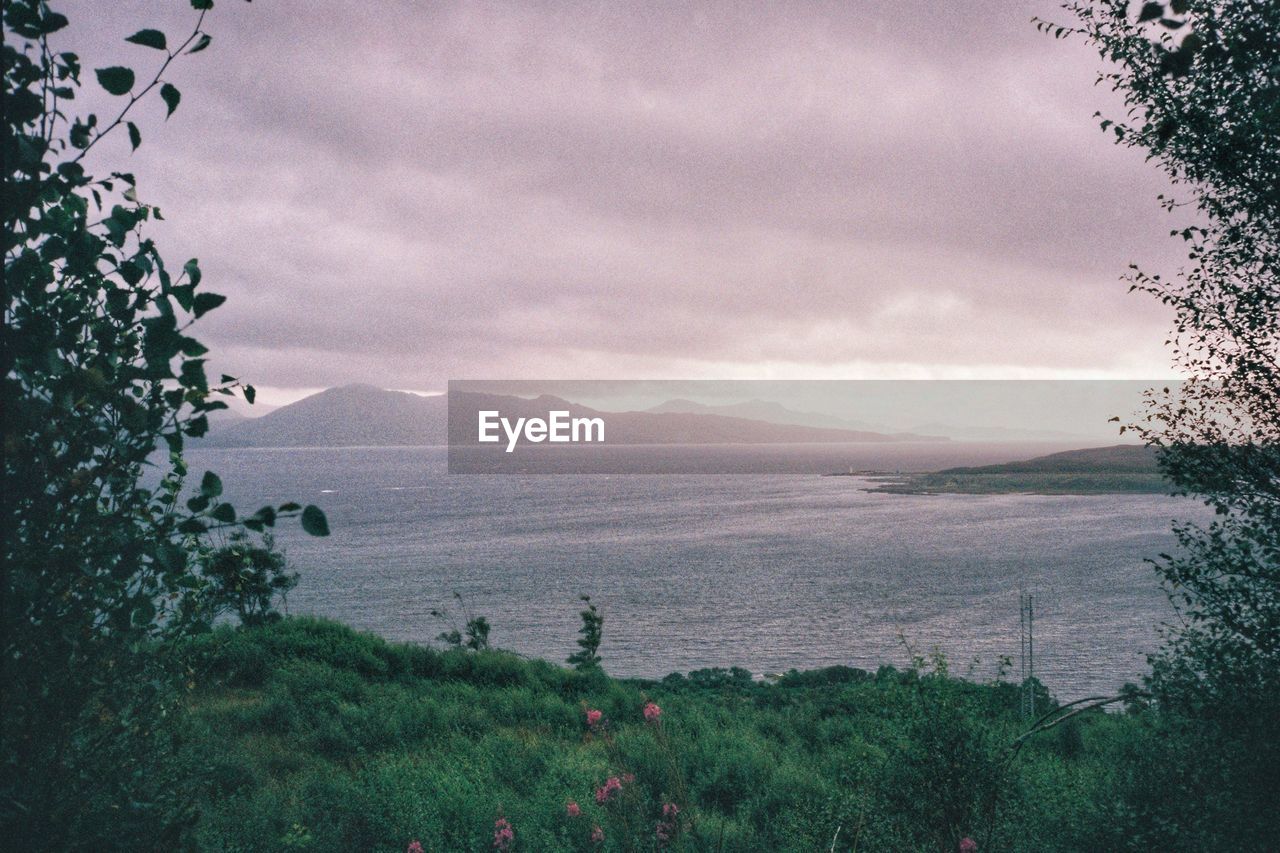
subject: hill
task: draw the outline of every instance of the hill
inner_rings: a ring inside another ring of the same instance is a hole
[[[182,717],[183,756],[201,802],[192,819],[197,849],[352,851],[435,851],[681,851],[954,850],[962,836],[981,838],[985,849],[1053,851],[1117,849],[1124,825],[1095,819],[1100,809],[1112,806],[1114,768],[1141,745],[1142,719],[1093,711],[1030,743],[1016,762],[1007,762],[1008,746],[1027,726],[1020,713],[1021,690],[1012,683],[974,684],[934,671],[881,669],[876,674],[840,665],[757,682],[742,669],[705,670],[655,681],[620,680],[497,651],[440,650],[385,641],[331,622],[294,618],[250,629],[222,628],[193,640],[188,654],[203,676]],[[497,827],[513,828],[514,844],[494,844]],[[1039,688],[1041,708],[1052,700]]]
[[[1117,445],[1061,452],[1021,461],[993,465],[951,468],[936,472],[883,481],[871,491],[910,494],[960,493],[965,494],[1032,493],[1048,494],[1169,493],[1170,487],[1158,471],[1155,449],[1139,445]]]
[[[446,399],[442,396],[426,397],[404,392],[390,391],[363,384],[354,384],[329,389],[273,411],[258,418],[240,420],[216,426],[197,446],[212,447],[362,446],[437,445],[445,443]]]

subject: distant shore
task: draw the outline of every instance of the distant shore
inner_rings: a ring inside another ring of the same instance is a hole
[[[1111,447],[1061,452],[1018,462],[972,467],[958,467],[927,473],[904,473],[873,471],[831,473],[825,476],[852,476],[873,480],[877,485],[863,490],[870,492],[907,495],[960,494],[988,495],[997,494],[1091,495],[1104,494],[1168,494],[1172,488],[1159,471],[1154,450],[1143,446],[1119,445]]]

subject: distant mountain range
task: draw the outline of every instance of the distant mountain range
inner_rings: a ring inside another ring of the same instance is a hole
[[[823,416],[796,413],[775,404],[759,403],[745,404],[734,414],[717,411],[721,407],[703,407],[706,411],[685,411],[699,404],[676,400],[647,411],[605,412],[547,395],[532,399],[503,395],[454,393],[454,443],[474,443],[477,411],[499,410],[505,418],[546,417],[551,409],[568,411],[571,417],[601,417],[606,419],[608,444],[661,444],[895,442],[947,440],[941,437],[902,433],[896,434],[852,428],[853,423],[830,418],[831,425],[813,425],[796,421]],[[441,445],[449,438],[449,400],[444,395],[427,397],[363,385],[349,385],[326,390],[253,419],[229,419],[217,424],[198,445],[212,447],[349,446]]]
[[[770,423],[845,430],[885,433],[902,436],[906,439],[921,440],[940,440],[941,434],[927,436],[896,432],[881,425],[862,421],[844,419],[819,413],[795,411],[775,402],[757,400],[721,405],[709,405],[683,399],[668,400],[645,411],[656,413],[710,414],[749,419]]]

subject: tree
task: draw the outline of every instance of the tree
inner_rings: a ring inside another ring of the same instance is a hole
[[[92,80],[122,105],[112,117],[70,114],[84,75],[78,55],[55,45],[68,20],[41,0],[3,0],[4,115],[0,130],[4,167],[3,216],[5,326],[0,351],[3,362],[4,515],[2,624],[0,835],[13,849],[145,849],[178,841],[190,816],[187,786],[172,776],[167,725],[182,667],[166,650],[173,639],[207,627],[207,611],[189,604],[207,586],[198,564],[219,531],[263,532],[283,517],[299,516],[309,533],[327,534],[325,515],[315,507],[268,506],[242,519],[222,497],[221,480],[207,472],[188,499],[183,441],[206,432],[209,413],[226,406],[223,397],[239,392],[252,403],[254,389],[226,376],[214,384],[204,375],[207,349],[188,333],[193,322],[225,301],[202,287],[200,265],[193,259],[172,270],[143,230],[161,211],[139,199],[133,175],[119,171],[97,178],[86,170],[86,155],[108,137],[126,135],[134,149],[143,139],[130,111],[142,98],[158,95],[172,115],[182,96],[165,75],[172,62],[207,49],[212,38],[201,28],[212,0],[192,0],[196,19],[190,33],[173,44],[159,29],[143,29],[126,39],[155,69],[146,75],[124,66],[96,68]],[[161,478],[144,476],[153,467],[166,472]]]
[[[1170,177],[1178,193],[1160,199],[1167,210],[1187,217],[1173,233],[1186,242],[1188,263],[1175,279],[1131,271],[1131,288],[1151,294],[1173,310],[1174,326],[1168,341],[1183,383],[1149,393],[1147,412],[1135,427],[1159,452],[1161,468],[1179,493],[1198,496],[1215,511],[1212,523],[1177,523],[1178,551],[1154,561],[1181,620],[1154,659],[1150,683],[1157,707],[1176,744],[1160,767],[1160,796],[1150,798],[1155,823],[1164,827],[1143,836],[1150,845],[1205,849],[1264,849],[1280,834],[1275,720],[1280,719],[1280,5],[1266,0],[1178,0],[1135,3],[1101,0],[1066,3],[1078,26],[1039,25],[1059,36],[1082,34],[1112,65],[1099,79],[1124,95],[1126,116],[1101,122],[1119,144],[1144,150]],[[1217,813],[1210,803],[1230,803]]]
[[[572,653],[566,661],[580,671],[596,670],[600,668],[601,659],[598,653],[603,634],[603,617],[587,595],[581,595],[580,599],[586,606],[580,613],[582,624],[579,630],[580,638],[576,641],[580,651]]]

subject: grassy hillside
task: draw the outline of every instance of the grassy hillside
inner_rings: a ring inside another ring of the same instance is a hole
[[[973,837],[983,850],[1105,850],[1117,825],[1106,817],[1117,754],[1141,727],[1141,717],[1091,713],[1043,734],[1011,761],[1008,745],[1024,726],[1018,712],[1018,689],[1008,684],[978,685],[947,677],[943,663],[873,674],[842,667],[787,675],[775,684],[754,683],[743,670],[707,671],[656,682],[622,681],[492,651],[474,652],[396,645],[331,622],[297,618],[250,630],[222,629],[190,647],[193,670],[203,675],[184,719],[183,760],[201,781],[202,803],[196,830],[202,850],[405,851],[415,839],[428,851],[494,850],[496,821],[508,821],[513,838],[498,834],[498,850],[955,850],[963,837]],[[590,710],[603,712],[595,726],[587,723]]]
[[[959,467],[883,482],[872,491],[911,494],[961,493],[966,494],[1035,493],[1042,494],[1168,493],[1170,488],[1157,469],[1155,450],[1146,446],[1118,445],[1109,447],[1067,451],[1010,463],[970,467]]]

